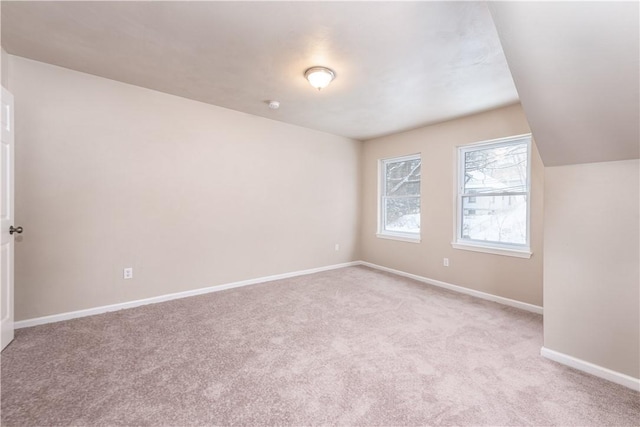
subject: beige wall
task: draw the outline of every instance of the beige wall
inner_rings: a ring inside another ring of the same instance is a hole
[[[4,87],[8,89],[8,55],[4,49],[5,48],[0,48],[0,84]],[[0,2],[0,18],[2,15],[2,2]],[[1,41],[1,36],[0,37],[0,43]],[[0,21],[1,23],[1,18]],[[1,30],[0,33],[1,34]]]
[[[635,377],[640,377],[640,309],[639,234],[640,212],[639,160],[629,160],[547,168],[545,177],[544,294],[544,347]]]
[[[4,87],[8,89],[8,75],[9,57],[4,49],[0,49],[0,84]]]
[[[368,141],[363,144],[363,201],[361,231],[361,259],[372,263],[492,294],[536,305],[542,305],[542,230],[543,205],[542,200],[544,169],[534,145],[532,168],[531,236],[532,258],[525,259],[453,249],[451,245],[454,235],[454,190],[456,146],[530,132],[526,119],[519,104],[493,111]],[[416,153],[422,153],[422,198],[421,233],[422,241],[418,244],[377,238],[377,163],[379,159]],[[450,258],[450,267],[443,267],[443,257]]]
[[[245,114],[21,58],[11,56],[10,85],[16,100],[16,219],[26,230],[16,245],[16,320],[32,318],[253,278],[358,260],[356,248],[358,215],[360,142]],[[122,269],[129,266],[134,267],[134,280],[122,280]]]

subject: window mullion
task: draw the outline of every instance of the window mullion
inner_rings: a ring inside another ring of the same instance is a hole
[[[528,250],[529,238],[531,155],[531,135],[524,135],[515,137],[458,147],[457,196],[455,226],[455,242],[463,245],[467,242],[477,247],[485,245],[489,248]],[[508,191],[511,187],[521,191]]]
[[[508,196],[517,196],[522,195],[526,196],[530,194],[527,190],[522,192],[506,192],[484,193],[469,193],[469,192],[461,194],[461,197],[485,197]]]
[[[419,154],[379,160],[379,210],[378,237],[396,238],[414,241],[419,241],[420,211],[420,193],[421,159]],[[401,193],[409,194],[387,194],[392,190]]]

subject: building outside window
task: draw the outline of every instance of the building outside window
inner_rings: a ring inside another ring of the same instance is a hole
[[[529,253],[530,167],[531,135],[525,135],[458,147],[458,172],[456,224],[456,237],[453,246],[461,249],[478,248],[498,249],[517,252]]]

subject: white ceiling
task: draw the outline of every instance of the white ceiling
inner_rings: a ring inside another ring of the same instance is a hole
[[[362,140],[397,132],[518,102],[518,97],[487,5],[483,2],[33,2],[2,1],[2,45],[9,53],[132,84],[272,119]],[[311,87],[302,76],[306,68],[317,65],[328,66],[336,71],[338,77],[329,87],[319,92]],[[279,100],[282,108],[274,111],[267,108],[266,100]]]
[[[525,112],[542,158],[546,166],[634,159],[640,158],[640,35],[639,2],[497,2],[489,4]]]

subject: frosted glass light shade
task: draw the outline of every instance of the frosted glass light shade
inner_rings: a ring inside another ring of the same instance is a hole
[[[325,67],[312,67],[305,71],[305,77],[309,82],[312,86],[320,90],[328,86],[331,81],[335,78],[335,72]]]

